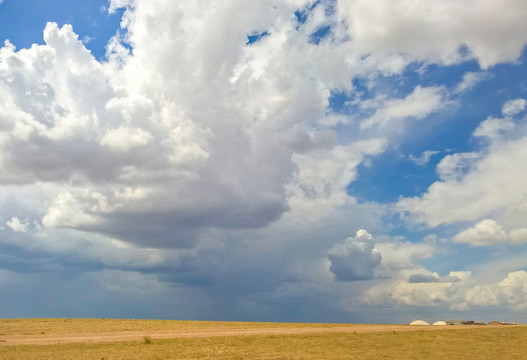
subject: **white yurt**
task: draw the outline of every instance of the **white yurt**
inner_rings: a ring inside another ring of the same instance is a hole
[[[433,325],[438,326],[446,326],[447,324],[446,322],[441,320],[442,321],[438,321],[434,323],[433,324]]]
[[[426,325],[430,325],[429,323],[423,320],[416,320],[412,322],[408,325],[416,326],[415,325],[419,326]]]

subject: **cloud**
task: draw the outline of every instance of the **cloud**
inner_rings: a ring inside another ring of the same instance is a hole
[[[453,91],[454,94],[459,94],[470,90],[478,83],[488,78],[488,73],[484,72],[468,72],[463,75],[462,81],[457,85]]]
[[[112,150],[119,152],[126,152],[134,148],[146,146],[150,142],[153,140],[153,136],[145,130],[138,128],[130,128],[121,126],[121,127],[113,129],[108,129],[100,139],[100,144]]]
[[[431,113],[440,109],[444,106],[444,90],[440,87],[429,87],[425,88],[417,86],[412,93],[401,99],[392,99],[384,101],[382,105],[378,108],[372,116],[364,120],[361,124],[361,129],[369,129],[375,127],[383,127],[396,120],[401,120],[407,118],[415,118],[419,119],[423,118]]]
[[[407,198],[400,199],[397,204],[398,208],[409,213],[412,220],[434,227],[443,224],[450,224],[463,221],[472,221],[498,213],[507,214],[508,220],[502,220],[509,223],[508,228],[520,227],[521,223],[518,213],[522,211],[518,207],[527,191],[525,186],[527,179],[527,169],[523,159],[527,146],[526,130],[522,119],[498,120],[489,118],[480,124],[473,136],[487,136],[490,142],[479,151],[467,153],[458,153],[445,156],[438,165],[436,169],[440,179],[431,185],[421,197]]]
[[[434,307],[446,305],[453,309],[467,309],[466,300],[464,296],[466,289],[473,285],[472,273],[468,272],[458,271],[454,271],[449,273],[448,277],[452,279],[459,279],[455,281],[442,282],[438,281],[415,281],[395,280],[377,285],[367,290],[362,297],[363,301],[371,305],[376,305],[391,306],[402,305],[414,307]],[[424,277],[421,274],[418,279]]]
[[[390,241],[379,241],[375,247],[382,255],[382,262],[379,268],[379,277],[391,277],[402,271],[410,270],[414,270],[419,267],[414,263],[420,260],[430,258],[439,252],[438,248],[434,245],[430,243],[419,242],[415,243],[398,239],[393,239]]]
[[[110,0],[110,5],[108,9],[108,12],[111,14],[115,13],[115,12],[117,9],[127,7],[132,5],[134,1],[130,0]]]
[[[88,35],[84,35],[86,36],[83,36],[82,41],[83,44],[87,44],[96,39],[94,38],[96,37],[92,37]]]
[[[408,281],[410,283],[426,283],[439,282],[439,277],[433,275],[419,274],[411,274]]]
[[[357,142],[347,146],[341,146],[327,147],[332,142],[332,137],[321,136],[321,140],[312,139],[311,141],[317,144],[318,150],[314,151],[294,153],[291,160],[297,169],[291,182],[286,187],[288,198],[288,203],[292,211],[300,211],[307,218],[331,212],[337,206],[341,206],[353,200],[346,192],[347,186],[356,178],[357,168],[363,161],[369,157],[383,152],[387,146],[387,141],[383,138],[375,138],[370,140]]]
[[[457,234],[453,239],[454,242],[465,243],[475,246],[487,246],[506,241],[507,239],[507,235],[501,226],[495,221],[491,219],[485,219],[474,226]]]
[[[422,259],[426,259],[431,257],[439,251],[434,245],[425,243],[414,243],[403,241],[398,238],[392,238],[380,236],[375,238],[365,230],[359,230],[354,237],[349,237],[342,243],[336,243],[329,252],[327,258],[329,261],[329,269],[337,281],[346,281],[369,280],[376,278],[381,278],[385,279],[393,277],[397,277],[403,273],[421,268],[415,262]]]
[[[20,221],[18,217],[12,217],[11,219],[6,222],[6,224],[9,228],[15,232],[20,232],[24,233],[27,232],[28,228],[28,224],[27,220],[25,221]]]
[[[436,168],[436,172],[441,180],[446,181],[453,181],[462,179],[467,172],[473,167],[476,161],[480,159],[481,155],[475,152],[468,153],[459,153],[447,155],[437,164]]]
[[[351,281],[368,280],[374,278],[374,271],[380,263],[382,258],[381,254],[375,250],[371,235],[365,230],[359,230],[354,238],[349,238],[342,244],[336,244],[329,252],[328,257],[330,264],[330,270],[335,276],[335,280],[340,281]]]
[[[467,302],[472,305],[479,306],[509,306],[515,309],[520,310],[527,308],[527,271],[517,271],[508,274],[507,277],[497,284],[483,285],[478,285],[468,291],[466,295]]]
[[[78,289],[95,289],[98,300],[124,293],[128,297],[153,293],[151,304],[165,306],[155,315],[173,314],[174,302],[158,299],[191,299],[176,317],[222,317],[301,318],[322,307],[337,320],[342,320],[341,301],[352,293],[354,303],[372,283],[395,289],[396,299],[381,291],[380,298],[397,303],[448,303],[448,297],[468,281],[463,272],[442,276],[424,269],[421,263],[443,251],[438,244],[385,236],[372,236],[363,230],[348,238],[350,229],[395,230],[382,221],[391,205],[359,200],[349,194],[350,187],[373,158],[396,146],[392,132],[407,132],[407,120],[424,119],[448,104],[448,89],[440,84],[410,82],[401,93],[375,87],[406,77],[407,65],[451,64],[476,58],[483,68],[517,59],[525,42],[524,3],[506,2],[505,11],[489,13],[497,5],[476,2],[470,11],[454,2],[415,5],[360,1],[314,2],[306,0],[224,1],[218,8],[206,2],[141,1],[111,0],[108,12],[124,8],[120,31],[108,43],[106,60],[95,60],[70,25],[46,24],[43,44],[19,50],[7,41],[0,51],[0,218],[5,227],[0,229],[0,264],[14,271],[32,273],[21,288],[32,289],[37,280],[56,281],[56,274],[68,273],[70,287],[51,286],[62,298],[79,297]],[[484,128],[481,133],[494,134],[497,127],[503,144],[498,149],[495,135],[483,151],[448,155],[436,167],[441,181],[422,198],[416,198],[404,208],[431,224],[458,222],[463,212],[473,222],[501,208],[512,213],[507,223],[496,218],[509,233],[511,242],[524,243],[524,147],[519,116],[522,106],[518,99],[503,108],[503,117],[516,124],[514,130],[502,125]],[[330,105],[333,95],[341,93],[355,102],[358,113],[337,113]],[[466,92],[481,77],[466,73],[457,90]],[[269,34],[247,46],[248,34]],[[434,155],[430,150],[414,161],[424,164]],[[369,93],[364,99],[356,80],[364,81]],[[327,35],[314,41],[320,28],[329,28]],[[299,21],[294,13],[305,13],[305,21]],[[177,283],[177,297],[170,291]],[[422,295],[408,294],[422,288]]]
[[[459,233],[453,237],[453,242],[466,243],[476,246],[488,246],[508,241],[513,244],[519,245],[527,242],[527,228],[520,228],[512,229],[508,234],[503,228],[503,227],[494,220],[490,219],[485,219],[472,227]]]
[[[339,17],[347,22],[349,36],[354,39],[356,47],[364,53],[387,56],[402,53],[411,59],[448,64],[458,63],[471,57],[477,60],[482,68],[486,69],[498,63],[515,61],[520,55],[526,40],[527,27],[523,22],[520,9],[527,10],[527,5],[520,0],[509,0],[504,3],[497,4],[489,0],[472,0],[468,7],[453,0],[444,1],[440,3],[394,3],[388,0],[372,2],[366,0],[354,1],[338,1],[337,9]]]
[[[437,154],[441,152],[437,151],[431,150],[428,150],[423,152],[423,153],[420,157],[416,157],[410,154],[408,158],[409,158],[409,160],[420,166],[423,166],[427,164],[430,160],[432,156]]]
[[[515,126],[514,122],[507,118],[503,119],[489,117],[481,123],[479,125],[473,133],[473,136],[478,137],[485,137],[491,140],[497,140],[501,138],[503,134],[513,129]]]
[[[367,303],[388,306],[394,306],[401,305],[413,307],[440,307],[447,306],[451,309],[459,311],[481,306],[498,308],[505,307],[515,310],[523,310],[527,305],[527,272],[523,271],[509,272],[506,277],[498,283],[482,285],[478,284],[470,272],[450,272],[449,277],[457,280],[444,282],[436,281],[414,282],[410,281],[396,280],[389,283],[384,283],[371,288],[366,291],[362,299]]]
[[[82,231],[103,233],[137,244],[188,244],[200,232],[212,228],[254,228],[267,226],[291,209],[326,204],[328,209],[351,200],[344,189],[356,177],[356,169],[367,157],[381,153],[387,148],[388,140],[381,137],[341,145],[331,126],[319,128],[325,117],[335,116],[326,111],[332,87],[350,88],[353,75],[384,71],[365,57],[369,52],[358,51],[349,61],[324,62],[313,72],[313,59],[343,59],[341,55],[361,44],[360,35],[335,47],[323,42],[317,48],[309,42],[311,31],[323,23],[337,24],[331,16],[356,21],[340,11],[332,15],[317,8],[302,27],[294,31],[295,20],[290,16],[308,2],[255,3],[251,5],[230,4],[212,14],[203,5],[159,6],[147,2],[111,1],[110,12],[125,6],[122,25],[127,35],[118,34],[112,40],[107,63],[95,60],[68,24],[61,28],[50,22],[43,31],[46,44],[17,52],[12,46],[2,47],[3,71],[16,81],[2,83],[0,89],[5,103],[2,127],[9,133],[3,143],[2,178],[3,183],[52,183],[62,188],[50,192],[49,205],[41,219],[46,226],[75,228]],[[422,118],[444,106],[445,90],[437,86],[426,87],[417,86],[405,98],[384,100],[360,126],[371,130],[407,118]],[[122,188],[147,189],[142,197],[122,198],[118,194]],[[270,34],[249,47],[245,45],[247,35],[256,31]],[[210,39],[210,25],[224,35],[221,42]],[[242,15],[236,24],[227,21],[234,7]],[[149,237],[147,232],[155,230],[157,237]],[[152,20],[165,26],[151,27]],[[367,11],[366,3],[358,7]],[[397,52],[406,52],[403,45]]]
[[[502,108],[502,113],[506,118],[496,118],[490,117],[481,123],[479,125],[473,133],[473,136],[478,137],[486,137],[492,141],[497,141],[504,137],[508,133],[517,126],[512,117],[522,112],[525,108],[527,101],[523,99],[514,99],[516,100],[511,100],[505,103]]]
[[[440,277],[436,274],[432,274],[411,274],[409,277],[408,282],[411,283],[434,283],[438,282],[445,283],[457,282],[461,281],[461,279],[455,276],[449,275],[444,277]]]
[[[519,114],[519,113],[524,111],[527,104],[527,101],[524,99],[514,99],[516,100],[511,100],[504,104],[503,108],[502,109],[502,114],[505,116],[513,116]]]
[[[217,89],[210,89],[203,102],[191,104],[197,99],[189,92],[178,104],[165,99],[175,97],[181,88],[171,89],[154,80],[167,69],[151,66],[152,78],[135,72],[141,61],[138,57],[122,70],[116,70],[111,63],[98,63],[83,46],[70,26],[59,27],[51,22],[45,29],[45,45],[18,52],[9,47],[3,49],[6,71],[20,81],[2,83],[7,106],[3,111],[6,127],[13,130],[2,145],[11,150],[4,155],[3,181],[36,183],[41,180],[62,183],[75,178],[78,185],[56,195],[43,219],[45,226],[68,226],[120,236],[124,241],[149,241],[145,235],[135,235],[136,217],[146,220],[155,206],[162,213],[150,218],[155,224],[149,229],[139,225],[146,232],[155,228],[165,235],[172,233],[177,240],[178,234],[171,230],[177,222],[187,228],[220,227],[259,227],[278,219],[287,208],[284,187],[294,168],[291,158],[296,149],[290,146],[307,133],[288,127],[275,137],[270,122],[285,120],[294,114],[261,119],[262,127],[246,128],[248,119],[260,111],[237,102],[218,100],[204,111]],[[123,187],[150,189],[146,198],[122,199],[115,195]],[[323,113],[325,94],[317,94],[318,89],[312,88],[312,96],[321,97],[321,102],[309,104],[305,114],[313,111]],[[133,83],[127,84],[128,78],[142,77],[144,93],[136,90]],[[238,89],[226,74],[221,78],[232,91]],[[105,202],[106,206],[93,205],[94,196]],[[202,81],[207,84],[217,73],[211,72]],[[189,230],[183,237],[191,239],[195,230]],[[153,96],[148,92],[158,89],[163,95]],[[255,97],[265,96],[256,90]],[[274,141],[263,140],[274,136]],[[175,240],[162,240],[167,244]],[[222,121],[213,121],[218,116]],[[270,159],[279,159],[271,164]]]
[[[514,244],[520,244],[527,243],[527,228],[517,228],[519,229],[515,229],[511,230],[510,235],[510,241]]]

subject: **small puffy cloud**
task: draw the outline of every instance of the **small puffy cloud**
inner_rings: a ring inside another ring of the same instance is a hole
[[[86,45],[87,44],[96,39],[94,38],[96,37],[92,37],[88,35],[84,35],[82,39],[82,43]]]
[[[416,157],[410,154],[408,158],[411,161],[420,166],[423,166],[427,164],[430,160],[432,156],[437,154],[441,152],[438,151],[430,150],[428,150],[423,152],[423,153],[420,157]]]
[[[513,120],[514,116],[520,113],[525,109],[527,102],[525,99],[517,99],[506,102],[502,108],[502,113],[506,118],[496,118],[490,117],[480,123],[473,133],[473,137],[486,137],[491,140],[494,141],[501,139],[518,125]]]
[[[382,258],[381,254],[374,248],[372,237],[366,230],[359,230],[355,237],[351,237],[345,240],[345,242],[336,244],[329,252],[328,257],[330,264],[329,270],[334,274],[336,281],[350,281],[369,280],[374,277],[374,273]]]
[[[401,99],[392,99],[384,101],[380,107],[375,112],[372,116],[364,120],[360,125],[361,129],[370,129],[376,127],[383,127],[395,120],[401,120],[407,118],[415,118],[420,119],[440,109],[444,106],[444,89],[441,87],[425,87],[417,86],[412,93]]]
[[[470,244],[474,246],[489,246],[507,241],[515,245],[519,245],[527,242],[527,228],[518,228],[511,230],[508,234],[503,228],[503,227],[494,220],[490,219],[485,219],[472,227],[459,233],[453,238],[454,242]]]
[[[505,116],[513,116],[525,110],[526,104],[527,106],[527,101],[524,99],[514,99],[516,100],[511,100],[504,104],[504,105],[502,109],[502,114]]]
[[[507,237],[506,233],[500,225],[495,220],[489,219],[485,219],[472,227],[459,233],[453,238],[454,242],[470,244],[474,246],[487,246],[506,241]]]
[[[28,224],[27,220],[23,221],[20,221],[18,217],[12,217],[11,219],[6,222],[6,224],[9,228],[15,232],[20,232],[24,233],[28,231]]]
[[[468,72],[463,75],[463,77],[462,81],[458,84],[454,90],[454,93],[457,94],[467,91],[471,89],[478,83],[487,78],[488,76],[486,72]]]

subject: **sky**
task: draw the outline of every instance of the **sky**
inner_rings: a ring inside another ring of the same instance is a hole
[[[0,0],[0,303],[0,317],[70,317],[309,322],[406,323],[418,318],[430,321],[453,319],[527,321],[527,21],[527,2],[520,0],[419,1],[363,0],[225,0],[221,1],[119,0],[70,1]]]

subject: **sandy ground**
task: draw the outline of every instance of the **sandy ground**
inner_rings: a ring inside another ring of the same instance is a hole
[[[251,329],[251,328],[231,330],[233,329],[219,327],[205,331],[156,331],[146,332],[134,331],[88,334],[46,335],[8,335],[0,336],[0,346],[19,345],[46,345],[72,343],[93,343],[110,342],[133,341],[143,341],[144,336],[149,336],[152,340],[159,339],[190,338],[197,337],[242,336],[273,335],[288,335],[322,333],[365,333],[394,331],[398,332],[409,331],[438,331],[462,329],[474,329],[489,326],[419,326],[397,325],[351,325],[347,326],[323,327],[278,328],[270,326],[265,328]]]

